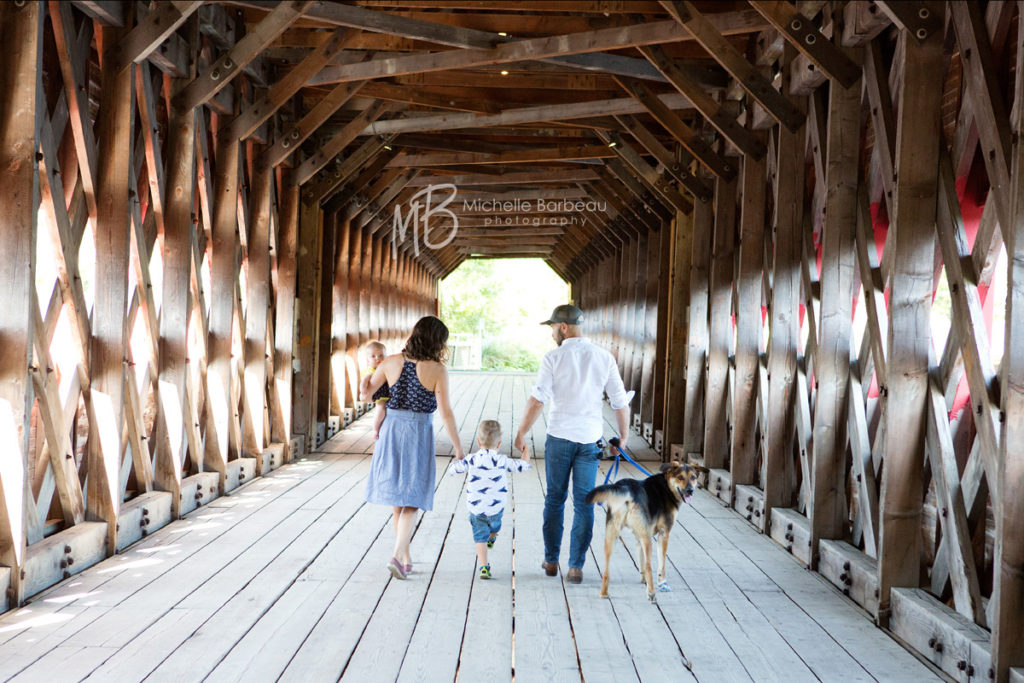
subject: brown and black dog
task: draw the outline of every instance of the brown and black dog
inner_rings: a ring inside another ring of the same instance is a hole
[[[655,602],[655,588],[651,571],[651,552],[653,537],[660,537],[658,564],[658,588],[668,590],[666,579],[666,555],[670,534],[681,502],[689,502],[697,482],[698,475],[707,469],[701,466],[686,465],[673,461],[662,465],[660,472],[642,480],[626,478],[612,484],[596,487],[587,496],[586,503],[604,503],[606,512],[605,549],[605,568],[602,576],[601,597],[608,597],[609,566],[612,549],[623,528],[628,526],[636,535],[640,549],[641,570],[650,600]]]

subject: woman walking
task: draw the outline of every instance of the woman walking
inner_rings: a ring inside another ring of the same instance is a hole
[[[450,403],[449,382],[446,366],[448,328],[435,316],[425,316],[417,322],[401,353],[388,356],[378,367],[360,394],[361,400],[367,401],[385,381],[390,385],[390,399],[387,405],[387,413],[375,445],[366,491],[366,500],[372,503],[392,506],[395,535],[394,554],[386,566],[395,578],[404,580],[412,570],[409,546],[417,510],[432,510],[436,470],[432,413],[439,408],[443,422],[453,444],[456,458],[462,460],[464,456]]]

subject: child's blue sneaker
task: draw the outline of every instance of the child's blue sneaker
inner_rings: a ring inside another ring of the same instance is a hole
[[[489,564],[480,566],[479,575],[479,579],[491,579],[492,577],[491,572],[491,568]]]

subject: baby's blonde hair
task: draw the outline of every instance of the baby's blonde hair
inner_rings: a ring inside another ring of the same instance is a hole
[[[363,348],[364,352],[369,353],[375,350],[386,352],[386,346],[381,342],[377,340],[371,340],[366,342]]]
[[[500,423],[494,420],[487,419],[481,422],[478,428],[478,438],[482,446],[486,448],[494,448],[500,443],[502,434]]]

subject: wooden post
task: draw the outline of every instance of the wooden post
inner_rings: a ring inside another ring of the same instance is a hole
[[[1012,121],[1013,138],[1010,204],[1013,222],[1003,230],[1008,258],[1008,276],[1005,330],[1005,353],[1002,366],[1002,422],[995,510],[994,586],[991,598],[995,604],[992,613],[992,668],[999,683],[1009,680],[1009,668],[1024,666],[1024,644],[1020,636],[1024,626],[1024,537],[1020,529],[1024,515],[1024,380],[1024,14],[1018,22],[1015,94]]]
[[[359,261],[360,273],[359,308],[359,341],[360,347],[372,338],[370,325],[371,307],[370,294],[371,290],[372,264],[374,246],[372,237],[369,231],[363,228],[364,234],[362,240],[362,250]]]
[[[172,518],[177,517],[180,502],[182,469],[185,456],[186,384],[188,369],[188,325],[190,314],[189,297],[194,229],[192,219],[195,154],[195,110],[181,111],[172,109],[168,142],[169,160],[163,204],[164,208],[163,271],[162,303],[160,322],[159,392],[160,406],[157,432],[154,479],[158,488],[171,493]],[[192,453],[193,460],[202,457],[199,453]]]
[[[684,451],[688,454],[692,453],[703,454],[704,440],[704,373],[707,357],[709,333],[708,324],[710,263],[714,215],[713,202],[697,202],[695,206],[693,217],[692,255],[690,261],[688,326],[686,360]]]
[[[919,586],[922,557],[921,522],[923,494],[922,476],[926,429],[930,310],[934,272],[936,203],[938,164],[938,143],[941,133],[940,110],[944,69],[941,31],[921,42],[904,30],[900,34],[898,51],[904,65],[902,101],[914,106],[901,106],[898,114],[893,221],[885,251],[894,250],[889,281],[890,324],[888,337],[885,459],[882,473],[879,534],[879,621],[883,626],[888,622],[891,588],[895,586]]]
[[[241,432],[236,407],[232,400],[237,384],[232,352],[232,338],[235,321],[235,294],[238,276],[238,220],[239,145],[234,141],[221,140],[217,153],[214,187],[214,212],[212,234],[211,278],[207,386],[210,394],[207,400],[211,403],[213,422],[207,429],[207,438],[215,437],[221,465],[225,467],[234,449],[241,448]]]
[[[330,361],[332,378],[330,397],[332,413],[343,417],[346,401],[347,386],[346,377],[346,336],[348,305],[348,295],[350,267],[350,220],[340,220],[337,235],[336,260],[334,266],[331,331],[331,354]]]
[[[665,399],[667,379],[666,367],[668,360],[670,306],[669,302],[671,287],[672,249],[674,237],[672,228],[673,220],[662,225],[660,233],[659,257],[654,277],[657,317],[654,331],[655,341],[655,356],[652,370],[654,375],[652,418],[654,431],[662,430],[662,460],[667,461],[670,450],[665,439]],[[596,282],[597,268],[592,268],[589,272],[592,280]],[[596,284],[591,286],[596,295]]]
[[[320,278],[318,283],[319,301],[319,311],[315,351],[314,371],[315,421],[327,423],[331,413],[330,407],[331,371],[330,365],[332,338],[331,322],[334,273],[334,254],[338,215],[334,214],[325,214],[323,220]]]
[[[765,455],[764,506],[764,520],[770,520],[772,507],[789,507],[792,503],[793,451],[792,444],[794,387],[796,383],[796,357],[799,340],[799,307],[804,199],[804,165],[805,139],[804,126],[800,125],[794,133],[784,126],[779,126],[778,149],[775,183],[775,220],[773,230],[774,254],[772,268],[772,300],[770,306],[770,345],[768,357],[768,387],[767,446]],[[792,66],[792,48],[786,46],[782,82],[788,85]]]
[[[127,329],[126,319],[131,209],[131,194],[136,189],[132,169],[134,133],[134,65],[117,73],[106,59],[102,67],[102,94],[99,112],[96,253],[104,257],[96,259],[90,354],[90,427],[88,445],[87,518],[108,523],[107,548],[110,555],[115,551],[117,517],[121,502],[119,476],[123,424]],[[103,26],[103,44],[114,44],[124,32]]]
[[[346,295],[346,343],[347,365],[350,386],[347,407],[354,408],[354,403],[359,400],[358,393],[358,383],[360,375],[360,365],[359,350],[360,346],[359,331],[359,295],[361,284],[361,264],[360,260],[363,230],[358,229],[349,229],[349,260],[347,264],[348,274],[348,291]],[[395,353],[396,349],[388,349],[388,353]]]
[[[321,249],[321,217],[319,207],[315,202],[309,203],[302,201],[299,211],[299,240],[296,260],[298,264],[296,287],[297,328],[296,335],[298,347],[293,354],[296,368],[293,380],[293,411],[292,432],[304,436],[308,451],[314,450],[314,403],[315,347],[319,313],[319,290],[317,286]]]
[[[4,293],[4,304],[0,309],[0,384],[0,447],[4,455],[0,459],[0,563],[11,567],[8,606],[19,605],[23,598],[22,570],[26,548],[27,514],[35,514],[32,494],[27,478],[30,402],[29,371],[32,343],[32,312],[35,282],[35,243],[39,189],[35,160],[39,126],[44,106],[42,85],[43,5],[33,2],[18,6],[13,3],[0,4],[0,41],[5,47],[0,54],[0,187],[0,241],[4,246],[4,258],[0,260],[0,285]]]
[[[854,242],[857,226],[858,158],[860,147],[860,106],[861,82],[859,77],[853,86],[845,88],[835,79],[830,83],[827,126],[825,209],[822,239],[821,314],[818,345],[814,369],[817,387],[814,410],[812,473],[809,511],[811,538],[811,566],[816,569],[819,539],[840,539],[844,538],[847,517],[846,488],[847,393],[850,367],[852,307],[856,264]]]
[[[655,233],[648,236],[647,247],[639,264],[644,276],[644,286],[638,293],[638,299],[643,303],[643,313],[640,329],[643,341],[643,355],[640,370],[640,396],[641,434],[646,436],[647,423],[652,425],[651,441],[653,445],[654,366],[657,341],[657,330],[659,275],[661,259],[660,251],[661,233]]]
[[[297,455],[289,450],[292,431],[292,409],[294,321],[296,289],[296,257],[299,233],[299,213],[300,189],[288,173],[281,184],[279,212],[280,218],[277,245],[277,282],[275,312],[275,336],[274,381],[276,385],[276,399],[271,412],[271,437],[273,442],[282,443],[285,449],[285,461],[290,460]]]
[[[729,435],[727,419],[727,389],[730,350],[733,334],[731,317],[732,313],[732,283],[733,279],[736,205],[736,179],[717,178],[715,184],[715,216],[713,258],[711,278],[707,382],[705,394],[704,453],[704,463],[707,468],[725,468],[729,460]]]
[[[752,484],[757,482],[757,399],[762,331],[762,292],[767,166],[764,158],[759,159],[747,154],[743,161],[741,208],[736,312],[735,387],[733,399],[733,429],[730,450],[730,468],[732,486]],[[760,143],[762,138],[754,137]]]
[[[683,444],[686,420],[684,396],[686,384],[686,337],[690,290],[690,263],[692,256],[694,234],[693,229],[694,213],[686,214],[678,212],[671,226],[671,268],[668,287],[668,344],[665,357],[665,400],[663,441],[665,445],[664,453],[671,454],[671,444]]]
[[[383,278],[383,255],[384,247],[381,239],[373,237],[373,254],[371,266],[370,295],[370,337],[380,340],[381,334]]]
[[[270,260],[269,245],[273,174],[272,169],[257,164],[250,189],[249,233],[248,237],[244,358],[244,396],[243,445],[249,455],[256,458],[257,473],[260,473],[265,440],[266,353],[267,341],[267,331],[270,297]]]
[[[627,390],[636,390],[632,383],[632,370],[636,361],[637,347],[635,335],[635,298],[636,280],[635,280],[638,239],[630,239],[624,247],[620,272],[621,278],[622,295],[620,301],[623,319],[622,343],[624,351],[622,374]],[[630,424],[633,425],[633,416],[637,411],[631,403],[630,410]]]

